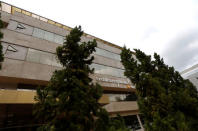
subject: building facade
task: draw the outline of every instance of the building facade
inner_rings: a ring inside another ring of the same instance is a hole
[[[195,65],[185,70],[180,73],[183,78],[188,79],[195,85],[198,90],[198,64]]]
[[[0,71],[0,128],[8,128],[14,126],[22,126],[32,119],[32,106],[35,102],[34,97],[36,93],[35,89],[39,86],[43,86],[47,85],[54,71],[62,68],[55,55],[57,47],[63,44],[65,35],[68,35],[71,28],[54,21],[19,8],[2,2],[1,13],[1,18],[6,26],[2,31],[4,34],[4,38],[2,39],[3,51],[5,58]],[[99,102],[105,108],[113,118],[117,113],[123,116],[137,116],[137,122],[140,122],[137,103],[134,101],[124,101],[128,95],[135,91],[133,84],[124,76],[124,68],[120,61],[121,47],[85,33],[84,33],[80,41],[88,41],[96,39],[97,43],[96,52],[93,54],[95,58],[91,67],[96,69],[95,70],[94,74],[90,76],[94,82],[98,82],[104,89],[104,93]]]

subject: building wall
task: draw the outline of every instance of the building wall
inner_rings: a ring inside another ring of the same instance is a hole
[[[2,10],[1,12],[2,20],[8,24],[6,28],[1,31],[4,33],[4,38],[2,39],[3,51],[5,57],[0,74],[0,89],[13,89],[8,83],[15,84],[15,89],[19,89],[18,84],[29,84],[46,85],[50,79],[53,72],[58,69],[62,68],[61,64],[58,61],[55,54],[56,52],[56,48],[61,45],[64,41],[65,36],[69,34],[70,28],[48,19],[10,5],[2,3]],[[91,68],[95,68],[95,73],[89,76],[93,78],[93,82],[97,82],[103,87],[105,92],[108,94],[111,101],[122,100],[132,91],[135,91],[134,87],[128,79],[124,75],[124,68],[120,61],[121,48],[108,42],[102,40],[85,33],[81,38],[81,42],[86,42],[95,39],[97,40],[97,45],[96,52],[93,53],[94,58],[95,56],[94,62],[91,66]]]
[[[198,90],[198,64],[195,65],[185,70],[180,73],[181,74],[183,78],[188,79],[195,85]]]
[[[0,71],[0,105],[5,107],[3,111],[0,110],[0,119],[3,115],[3,121],[6,121],[9,114],[5,117],[5,112],[8,112],[9,106],[13,109],[21,104],[24,108],[30,106],[34,103],[35,89],[38,85],[46,85],[49,81],[54,71],[62,68],[55,55],[57,47],[63,44],[65,36],[68,35],[71,28],[32,13],[4,3],[2,3],[1,14],[1,19],[9,25],[1,31],[4,33],[4,38],[2,39],[3,51],[5,58]],[[102,105],[109,104],[104,107],[113,116],[118,113],[124,116],[138,114],[138,107],[136,102],[122,102],[130,92],[135,92],[134,86],[132,84],[124,75],[124,68],[120,61],[121,48],[118,46],[95,37],[85,33],[81,38],[81,42],[85,42],[96,39],[97,43],[96,52],[92,54],[95,58],[92,65],[90,67],[95,69],[95,73],[89,76],[93,79],[93,82],[98,82],[104,89],[104,93],[99,101]],[[9,112],[17,115],[19,114],[13,110]],[[0,127],[4,123],[0,121]],[[27,114],[32,113],[29,110]],[[21,112],[22,116],[25,113]]]
[[[6,29],[3,29],[4,37],[2,40],[2,42],[4,49],[4,53],[6,58],[3,63],[3,67],[0,73],[1,76],[22,78],[42,81],[49,81],[51,75],[55,69],[60,69],[61,67],[56,58],[55,53],[56,47],[61,46],[64,40],[64,36],[68,34],[69,31],[50,24],[23,14],[16,12],[13,14],[9,14],[2,11],[2,19],[9,24]],[[95,68],[95,75],[92,76],[94,80],[107,87],[127,88],[131,83],[123,76],[124,68],[120,61],[120,55],[121,50],[118,48],[110,46],[101,42],[102,41],[97,41],[98,45],[94,54],[95,59],[91,67]],[[88,41],[94,39],[82,35],[82,41]]]
[[[8,4],[2,3],[2,10],[1,12],[2,20],[8,24],[6,28],[1,31],[4,33],[4,38],[2,39],[3,51],[5,59],[2,65],[2,70],[0,70],[0,89],[18,89],[18,84],[27,84],[46,85],[49,81],[54,71],[62,68],[56,57],[56,48],[62,45],[64,41],[66,35],[68,35],[71,28],[65,26],[53,21],[48,19],[10,5]],[[134,87],[128,79],[124,75],[124,68],[120,61],[121,48],[117,46],[92,36],[85,33],[81,38],[81,42],[86,42],[91,40],[96,39],[97,45],[96,52],[93,53],[94,59],[93,63],[90,67],[95,69],[95,73],[89,76],[93,78],[93,82],[98,82],[104,89],[109,94],[110,100],[114,101],[118,98],[122,101],[130,91],[135,91]],[[8,84],[9,83],[15,84],[15,88]]]

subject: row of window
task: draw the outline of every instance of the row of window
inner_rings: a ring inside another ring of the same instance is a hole
[[[64,37],[60,35],[50,32],[34,27],[24,24],[14,21],[10,21],[9,26],[8,24],[8,29],[16,31],[22,33],[33,36],[39,38],[53,42],[60,44],[63,44],[64,40]]]
[[[20,46],[11,44],[9,44],[2,42],[3,48],[3,52],[5,56],[5,57],[10,58],[32,62],[49,65],[54,66],[61,67],[61,64],[57,62],[57,59],[55,54],[47,52],[45,52],[33,49]],[[119,77],[124,77],[123,72],[124,74],[124,70],[107,66],[102,65],[93,63],[91,66],[91,68],[95,68],[95,73],[102,74],[104,74]]]
[[[121,61],[120,55],[107,51],[99,48],[96,48],[96,52],[93,53],[99,55],[106,57],[120,61]]]
[[[110,103],[111,102],[122,101],[126,99],[127,94],[108,94],[109,98]]]
[[[31,49],[29,48],[27,56],[27,61],[39,63],[44,64],[55,66],[61,67],[61,66],[57,61],[55,54],[45,52],[37,50]],[[99,74],[103,74],[110,75],[118,77],[124,77],[124,70],[111,67],[98,64],[93,63],[91,66],[91,68],[95,68],[95,71],[94,72]]]
[[[124,70],[120,69],[107,66],[94,63],[89,67],[96,69],[94,71],[94,72],[100,74],[104,74],[118,77],[122,77],[125,78],[124,74]]]
[[[55,66],[61,67],[61,64],[57,62],[57,60],[55,54],[50,53],[37,50],[31,49],[29,47],[26,59],[27,61],[39,63],[44,64]],[[93,63],[90,67],[95,69],[94,72],[99,74],[103,74],[110,75],[118,77],[124,77],[124,70],[111,67],[103,65]]]
[[[60,44],[63,44],[64,40],[64,37],[60,35],[58,35],[54,33],[50,32],[34,27],[24,24],[14,21],[10,21],[8,28],[8,29],[16,31],[22,33],[33,36],[34,37],[35,37],[46,40]],[[117,54],[98,48],[96,48],[96,52],[94,52],[95,54],[103,56],[109,58],[114,59],[120,61],[121,59],[120,60],[120,56],[121,55]]]
[[[61,64],[57,62],[57,59],[55,54],[41,51],[29,48],[28,51],[26,59],[27,61],[32,62],[43,64],[55,66],[61,67]]]
[[[136,96],[135,92],[128,94],[107,94],[109,97],[110,102],[119,101],[137,101],[137,94]]]
[[[47,40],[53,42],[60,44],[63,44],[64,40],[64,37],[56,34],[54,33],[49,32],[38,28],[34,28],[33,35],[35,37]]]

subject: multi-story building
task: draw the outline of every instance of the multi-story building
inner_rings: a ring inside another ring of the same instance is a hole
[[[183,78],[188,79],[195,85],[198,90],[198,64],[197,64],[193,66],[187,69],[186,69],[180,73]]]
[[[33,117],[32,114],[32,107],[35,102],[34,97],[36,93],[35,89],[39,86],[43,86],[47,85],[53,72],[56,70],[61,69],[61,65],[58,62],[55,55],[57,47],[63,44],[64,38],[69,32],[71,28],[62,24],[11,5],[1,2],[1,18],[5,24],[5,28],[1,31],[4,33],[4,38],[2,39],[3,51],[5,58],[0,71],[0,128],[10,128],[14,126],[21,127],[31,127]],[[124,101],[127,96],[132,92],[136,92],[133,86],[130,82],[124,75],[124,68],[120,61],[121,47],[88,34],[84,33],[81,39],[83,41],[88,41],[96,39],[97,43],[96,52],[93,54],[95,58],[91,67],[95,68],[95,72],[91,76],[94,82],[98,82],[104,89],[104,93],[102,97],[99,101],[104,108],[106,108],[110,115],[113,117],[119,114],[122,116],[132,117],[137,116],[136,121],[137,123],[141,123],[139,116],[137,103],[134,101]]]

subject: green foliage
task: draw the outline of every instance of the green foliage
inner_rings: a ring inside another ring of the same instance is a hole
[[[94,131],[128,131],[130,130],[126,127],[124,119],[120,116],[119,115],[115,118],[110,118],[109,119],[108,114],[105,114],[108,112],[104,112],[103,115],[104,116],[102,116],[97,120]]]
[[[81,31],[81,27],[75,27],[66,38],[66,42],[61,46],[57,47],[56,51],[58,59],[63,66],[63,69],[55,71],[52,76],[48,86],[42,89],[40,87],[37,91],[37,95],[35,99],[37,102],[34,107],[34,113],[38,119],[43,120],[44,126],[40,127],[39,130],[63,131],[92,131],[90,130],[99,131],[108,131],[110,126],[112,126],[111,121],[106,110],[102,108],[98,101],[102,95],[102,87],[98,84],[93,84],[92,79],[88,76],[93,73],[93,69],[90,69],[89,65],[91,64],[94,58],[91,54],[95,51],[97,44],[95,40],[87,42],[80,42],[80,39],[83,34],[83,31]],[[116,126],[115,130],[119,128]],[[123,124],[121,128],[124,128]]]
[[[3,62],[4,58],[3,51],[3,47],[1,43],[1,39],[3,38],[3,32],[2,34],[1,30],[4,26],[3,21],[1,19],[1,13],[0,15],[0,62]],[[1,68],[1,63],[0,65],[0,70]],[[1,8],[1,4],[0,2],[0,6]]]
[[[141,129],[140,124],[136,115],[131,115],[133,116],[125,116],[124,118],[126,125],[127,125],[133,130],[140,129],[140,127]],[[139,116],[141,119],[140,113]],[[140,121],[143,123],[143,120]]]
[[[137,96],[135,92],[130,92],[132,93],[128,94],[124,100],[125,101],[137,101]]]
[[[118,118],[112,118],[110,121],[110,125],[107,131],[130,131],[128,130],[130,129],[126,128],[124,120],[121,116],[116,117]]]
[[[198,94],[197,90],[193,84],[188,80],[183,79],[180,75],[179,72],[175,71],[173,67],[168,67],[160,57],[160,56],[154,53],[154,60],[151,59],[151,56],[146,55],[146,54],[139,50],[135,49],[135,53],[132,53],[128,48],[127,50],[125,46],[122,51],[121,56],[122,62],[125,68],[125,74],[136,86],[137,91],[139,108],[145,120],[146,130],[151,131],[196,131],[198,128]]]
[[[102,94],[102,88],[97,84],[93,84],[92,79],[88,76],[94,71],[88,67],[92,62],[93,56],[89,57],[95,50],[97,44],[95,40],[94,41],[84,42],[80,43],[80,37],[82,36],[83,32],[80,27],[75,27],[70,33],[70,35],[66,36],[66,42],[64,42],[63,46],[59,46],[57,49],[57,55],[60,62],[63,66],[63,70],[56,70],[53,74],[51,78],[50,83],[42,90],[38,88],[37,93],[38,94],[36,98],[37,102],[35,106],[35,112],[38,118],[42,118],[47,125],[41,128],[43,130],[50,130],[87,131],[93,129],[95,119],[93,118],[98,116],[103,109],[101,109],[101,106],[98,101]]]

